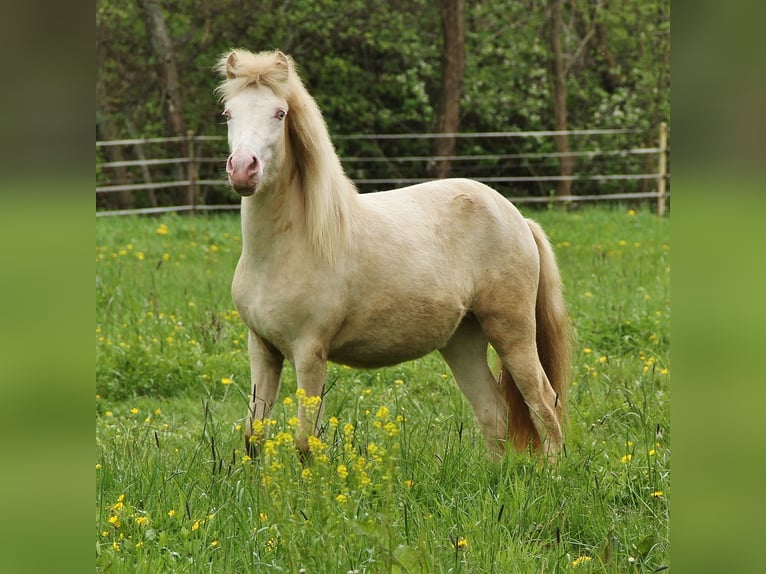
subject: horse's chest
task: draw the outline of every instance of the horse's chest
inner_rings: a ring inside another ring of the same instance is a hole
[[[232,298],[242,318],[250,329],[279,348],[283,353],[288,354],[292,341],[297,340],[306,329],[315,328],[316,313],[312,311],[318,300],[331,307],[332,303],[325,292],[320,293],[309,283],[288,273],[271,273],[266,270],[249,269],[240,263],[235,273],[232,285]]]

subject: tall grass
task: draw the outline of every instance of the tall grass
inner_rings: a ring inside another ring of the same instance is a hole
[[[555,465],[516,453],[490,464],[470,409],[438,354],[377,371],[360,371],[330,364],[324,428],[307,461],[298,460],[291,438],[299,401],[293,370],[286,368],[279,402],[262,429],[261,457],[249,460],[242,440],[249,372],[246,356],[246,330],[231,303],[229,285],[240,247],[238,218],[233,216],[98,219],[96,226],[97,292],[96,505],[97,570],[115,572],[465,572],[654,571],[669,565],[668,514],[670,455],[669,402],[669,221],[625,208],[590,208],[575,212],[545,211],[530,213],[550,234],[558,255],[577,338],[565,456]]]

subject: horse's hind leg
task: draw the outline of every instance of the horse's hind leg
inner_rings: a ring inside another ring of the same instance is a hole
[[[446,346],[439,350],[452,371],[458,385],[471,405],[486,442],[491,457],[501,456],[505,449],[505,441],[507,432],[508,410],[499,388],[488,366],[487,357],[488,340],[475,318],[469,314],[462,322]]]
[[[527,408],[536,433],[540,440],[545,454],[554,454],[560,451],[562,444],[562,432],[560,422],[556,412],[557,396],[546,375],[539,359],[535,337],[535,322],[534,311],[530,310],[521,317],[501,320],[493,317],[483,319],[481,324],[490,341],[510,374]],[[510,421],[510,433],[514,434],[514,427],[521,421]]]

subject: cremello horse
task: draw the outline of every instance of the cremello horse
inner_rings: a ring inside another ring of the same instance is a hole
[[[344,173],[317,104],[305,88],[290,57],[278,51],[257,54],[236,49],[221,58],[216,68],[225,78],[218,90],[225,108],[230,152],[225,166],[232,188],[241,196],[242,250],[232,284],[233,300],[248,328],[252,394],[246,437],[251,448],[252,422],[265,416],[276,401],[284,358],[295,367],[298,387],[310,397],[323,396],[327,360],[362,368],[373,368],[418,358],[436,349],[441,353],[474,411],[491,455],[498,457],[509,443],[521,450],[530,446],[552,456],[562,448],[562,428],[569,368],[569,325],[555,258],[544,232],[496,191],[478,182],[464,179],[445,179],[380,193],[360,194]],[[301,407],[295,445],[303,452],[308,451],[308,436],[320,430],[322,406],[313,418]],[[489,342],[503,361],[499,379],[495,380],[486,361]]]

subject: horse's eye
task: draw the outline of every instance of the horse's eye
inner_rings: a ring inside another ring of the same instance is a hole
[[[287,113],[285,110],[280,108],[281,109],[278,109],[275,115],[276,119],[280,120],[280,121],[284,119],[286,117],[286,113]]]
[[[228,122],[231,118],[231,114],[229,110],[225,110],[222,114]]]

